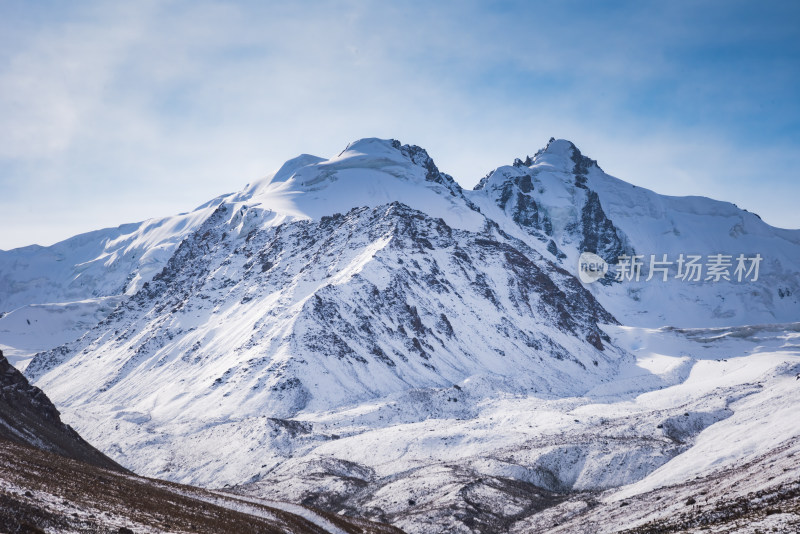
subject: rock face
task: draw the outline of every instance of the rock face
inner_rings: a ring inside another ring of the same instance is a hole
[[[641,275],[639,279],[615,283],[615,268],[590,289],[602,305],[624,324],[651,327],[667,325],[690,327],[723,326],[795,321],[800,315],[800,231],[772,228],[757,216],[728,203],[701,197],[670,197],[661,195],[610,176],[569,141],[551,139],[547,146],[534,155],[497,168],[486,176],[468,196],[484,214],[516,237],[521,229],[530,245],[546,251],[573,273],[581,252],[594,252],[613,266],[620,256],[641,255]],[[700,281],[690,283],[677,277],[680,254],[699,256],[703,265],[715,254],[729,256],[733,263],[728,274],[730,278],[708,283],[705,270]],[[739,280],[732,275],[739,255],[753,259],[758,253],[763,259],[758,279]],[[663,261],[665,254],[669,266],[668,279],[648,280],[651,261]]]
[[[28,445],[100,467],[109,469],[122,470],[120,466],[87,443],[70,427],[61,422],[60,415],[57,409],[47,397],[38,387],[32,386],[24,376],[10,364],[0,350],[0,438]]]
[[[617,230],[604,212],[596,192],[589,191],[586,201],[581,210],[581,238],[579,249],[585,252],[592,252],[600,256],[609,263],[615,263],[617,258],[625,254],[635,254],[632,249],[626,248],[619,236]]]
[[[480,181],[474,191],[482,191],[516,224],[541,242],[547,244],[547,250],[560,261],[569,257],[561,249],[577,247],[578,251],[598,254],[609,263],[614,263],[620,255],[635,253],[625,235],[608,217],[604,211],[598,193],[589,187],[587,174],[593,169],[601,172],[595,161],[585,157],[571,142],[551,140],[547,146],[532,157],[526,157],[525,161],[517,159],[511,167],[501,167]],[[539,176],[544,172],[562,174],[555,183],[548,183]],[[569,194],[569,209],[565,211],[559,204]],[[607,285],[613,281],[614,276],[610,275],[600,281]],[[558,220],[554,226],[553,217]]]

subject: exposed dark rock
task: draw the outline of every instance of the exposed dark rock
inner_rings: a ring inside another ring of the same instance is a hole
[[[626,248],[613,223],[606,215],[601,205],[597,193],[589,190],[581,214],[581,239],[579,247],[582,252],[591,252],[597,254],[609,263],[616,263],[618,257],[626,252]]]
[[[108,469],[123,470],[118,464],[98,451],[84,440],[70,427],[62,422],[58,410],[40,389],[31,385],[23,375],[9,363],[0,350],[0,438],[31,446]]]

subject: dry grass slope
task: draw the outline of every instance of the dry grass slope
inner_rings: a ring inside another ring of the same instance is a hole
[[[0,440],[0,531],[17,533],[52,532],[123,533],[131,532],[254,533],[275,534],[298,533],[321,534],[327,531],[303,517],[271,507],[247,502],[202,489],[149,479],[97,467],[6,440]],[[364,521],[317,513],[348,534],[403,534],[399,529]]]

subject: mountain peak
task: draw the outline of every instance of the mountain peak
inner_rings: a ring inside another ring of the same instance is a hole
[[[511,166],[517,169],[517,172],[510,172],[515,176],[521,173],[525,174],[525,168],[538,167],[542,170],[547,170],[551,172],[581,175],[585,175],[592,166],[597,166],[596,161],[584,156],[573,142],[565,139],[556,139],[551,137],[545,147],[537,151],[533,157],[527,155],[524,159],[516,158]],[[491,179],[496,172],[505,167],[501,167],[492,171],[479,181],[473,190],[480,190],[486,188],[492,180],[496,184],[498,179]],[[506,170],[500,174],[506,177],[510,171]]]
[[[403,144],[398,140],[394,139],[362,138],[349,144],[335,159],[343,159],[357,157],[387,158],[395,161],[399,164],[405,165],[409,162],[426,170],[426,180],[439,183],[447,183],[456,184],[452,177],[440,172],[434,161],[425,149],[417,145]]]
[[[542,164],[552,167],[552,170],[580,175],[585,175],[592,166],[597,166],[597,162],[583,155],[576,145],[571,141],[564,139],[556,139],[551,137],[546,146],[538,151],[533,158],[528,157],[523,164],[528,167],[535,165]],[[515,161],[515,167],[519,165]]]
[[[551,137],[546,146],[536,154],[544,153],[564,155],[571,156],[571,151],[577,147],[571,141],[564,139],[556,139]]]
[[[396,158],[401,147],[400,142],[394,139],[384,139],[372,137],[367,137],[348,143],[344,150],[337,155],[333,160],[343,158],[358,156],[379,156]]]
[[[465,197],[461,188],[450,175],[441,172],[425,149],[393,139],[372,138],[359,139],[350,143],[337,155],[329,159],[304,154],[288,161],[276,172],[250,185],[234,197],[232,201],[260,207],[275,215],[274,222],[283,221],[285,216],[294,219],[317,219],[337,213],[345,213],[354,207],[373,207],[397,201],[440,217],[455,227],[475,230],[483,227],[483,218]]]

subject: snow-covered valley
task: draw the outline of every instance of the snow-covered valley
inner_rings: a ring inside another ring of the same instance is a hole
[[[374,519],[390,520],[408,532],[470,532],[469,522],[484,523],[489,531],[530,531],[523,527],[546,499],[557,502],[574,493],[612,503],[744,465],[767,452],[787,447],[799,451],[800,420],[796,417],[800,367],[800,324],[771,328],[674,331],[609,326],[613,339],[637,356],[621,368],[618,378],[581,396],[513,395],[487,400],[450,390],[446,399],[423,395],[368,404],[343,412],[305,414],[301,419],[313,433],[337,434],[337,438],[311,446],[237,490],[247,494],[307,502],[332,509],[372,511]],[[788,461],[779,478],[759,480],[760,487],[798,480],[797,462]],[[469,412],[446,413],[450,397],[470,406]]]

